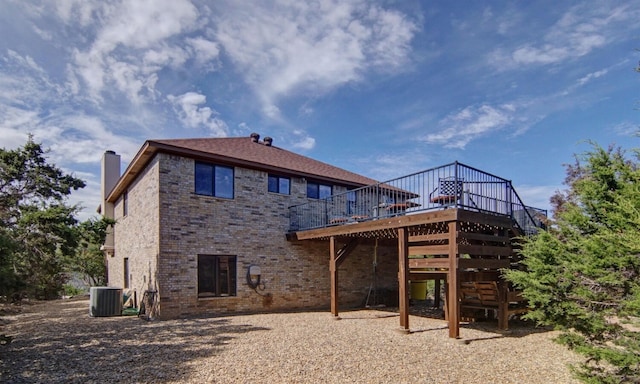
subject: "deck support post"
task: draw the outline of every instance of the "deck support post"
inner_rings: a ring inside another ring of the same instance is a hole
[[[439,308],[441,304],[441,296],[440,298],[441,290],[441,280],[439,279],[435,279],[434,282],[434,298],[433,307],[435,308]]]
[[[460,226],[458,221],[453,221],[448,223],[449,235],[448,239],[449,245],[449,251],[448,255],[449,261],[448,285],[447,295],[448,293],[447,303],[449,335],[450,338],[459,338],[460,336],[459,328],[460,312],[460,307],[458,297],[458,290],[459,284],[458,279],[459,275],[458,266],[458,248],[457,239]]]
[[[508,299],[508,288],[506,282],[500,277],[497,283],[498,295],[498,329],[503,331],[508,330],[508,321],[509,317],[508,306],[509,306]]]
[[[408,280],[409,264],[408,258],[409,254],[409,242],[408,231],[406,228],[402,227],[398,229],[398,252],[399,270],[398,274],[399,290],[399,301],[400,323],[400,327],[407,332],[409,331],[409,288]]]
[[[336,241],[335,236],[330,236],[330,272],[331,280],[330,284],[331,304],[331,313],[335,318],[339,318],[338,307],[338,277],[337,256],[337,252]]]

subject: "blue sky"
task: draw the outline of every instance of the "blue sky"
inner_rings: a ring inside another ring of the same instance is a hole
[[[123,155],[123,169],[146,139],[197,137],[247,136],[253,131],[274,138],[274,145],[383,181],[457,160],[511,180],[527,204],[546,208],[552,192],[563,188],[564,165],[589,148],[585,140],[593,140],[607,147],[611,142],[626,148],[638,147],[634,133],[639,127],[640,74],[634,72],[640,58],[640,1],[517,1],[455,2],[433,1],[308,1],[70,0],[44,1],[0,0],[0,147],[15,148],[25,143],[28,132],[50,149],[49,161],[87,181],[88,187],[72,196],[71,201],[87,207],[80,217],[88,218],[99,204],[100,157],[107,148]]]

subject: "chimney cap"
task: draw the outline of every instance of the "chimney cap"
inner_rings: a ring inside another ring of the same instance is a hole
[[[114,155],[116,154],[116,152],[112,150],[107,150],[106,149],[105,154],[109,154]]]
[[[264,140],[264,144],[267,146],[272,146],[273,140],[271,137],[265,137]]]
[[[257,143],[259,140],[260,136],[259,134],[254,132],[250,134],[250,139],[251,137],[252,142]]]

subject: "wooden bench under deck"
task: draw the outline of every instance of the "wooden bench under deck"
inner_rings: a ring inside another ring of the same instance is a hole
[[[508,330],[508,320],[511,315],[522,314],[528,311],[526,301],[522,296],[521,291],[515,291],[500,287],[497,281],[478,281],[474,282],[462,282],[460,286],[460,310],[464,317],[476,317],[475,312],[482,310],[494,312],[498,317],[498,326],[500,330]],[[464,316],[471,314],[470,316]]]

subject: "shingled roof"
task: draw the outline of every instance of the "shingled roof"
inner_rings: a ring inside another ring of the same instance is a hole
[[[263,141],[259,140],[257,134],[250,137],[218,138],[203,138],[152,140],[146,141],[129,166],[109,196],[108,201],[115,201],[119,196],[153,157],[158,152],[170,153],[201,160],[205,160],[282,174],[282,175],[304,177],[349,186],[358,187],[378,183],[375,180],[343,169],[272,145],[271,140],[267,138]]]

